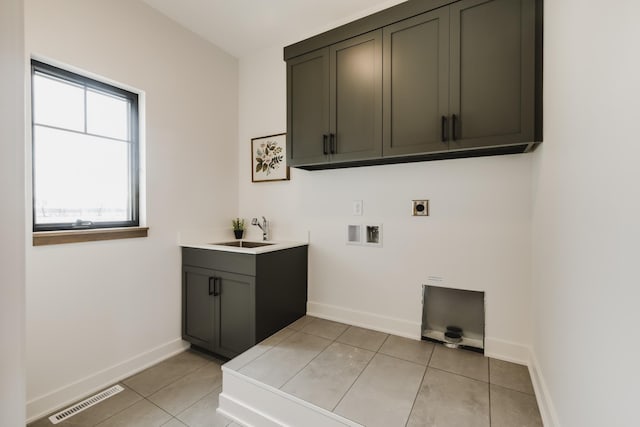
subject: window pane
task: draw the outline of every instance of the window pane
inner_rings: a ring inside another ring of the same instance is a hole
[[[124,99],[89,90],[87,92],[87,132],[95,134],[124,140],[128,140],[128,102]]]
[[[84,88],[35,73],[33,84],[33,105],[34,123],[41,124],[79,131],[84,131]]]
[[[36,224],[65,223],[73,222],[77,220],[97,222],[131,220],[131,211],[129,207],[129,143],[110,140],[37,126],[34,130],[34,195]]]

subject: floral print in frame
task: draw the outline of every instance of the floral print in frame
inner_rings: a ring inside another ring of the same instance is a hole
[[[252,159],[252,182],[276,181],[289,180],[289,168],[286,163],[287,156],[286,153],[286,133],[256,138],[251,139]]]

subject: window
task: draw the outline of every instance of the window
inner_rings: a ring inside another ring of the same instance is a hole
[[[44,231],[95,229],[139,226],[139,176],[138,95],[111,85],[37,61],[32,60],[33,204],[33,231]]]

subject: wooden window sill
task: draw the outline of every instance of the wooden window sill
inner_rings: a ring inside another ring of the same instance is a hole
[[[72,243],[133,238],[147,237],[148,231],[148,227],[124,227],[120,228],[91,229],[81,230],[50,231],[42,232],[33,232],[33,246],[37,246]]]

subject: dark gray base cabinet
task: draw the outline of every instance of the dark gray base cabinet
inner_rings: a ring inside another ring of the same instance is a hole
[[[232,358],[294,321],[306,313],[307,293],[307,246],[293,248],[256,255],[189,248],[182,248],[182,301],[183,305],[182,338],[194,345],[227,358]]]
[[[290,166],[308,169],[316,169],[525,152],[541,141],[541,73],[542,27],[541,0],[462,0],[458,1],[410,0],[404,3],[285,48],[285,58],[287,62],[288,160]],[[348,156],[340,155],[345,146],[350,151]]]

